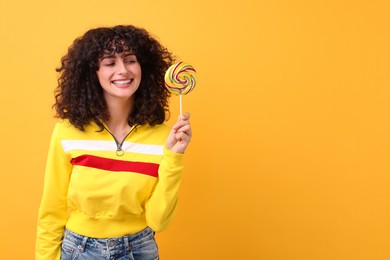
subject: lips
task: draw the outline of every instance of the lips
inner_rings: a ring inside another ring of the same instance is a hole
[[[126,87],[130,84],[132,83],[133,79],[128,79],[126,80],[116,80],[112,81],[112,84],[116,85],[114,86],[122,87]]]

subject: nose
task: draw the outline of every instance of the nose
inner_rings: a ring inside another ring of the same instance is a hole
[[[125,63],[123,62],[125,61],[120,60],[122,61],[117,62],[117,74],[120,75],[127,75],[128,71],[128,70]]]

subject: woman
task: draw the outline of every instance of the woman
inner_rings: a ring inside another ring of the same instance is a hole
[[[45,174],[44,190],[38,218],[36,259],[158,259],[158,252],[154,237],[154,232],[163,230],[169,225],[174,216],[182,173],[182,158],[192,136],[188,113],[183,115],[170,130],[164,123],[168,109],[168,101],[169,93],[164,85],[164,74],[173,61],[172,55],[144,30],[133,26],[116,26],[111,28],[99,28],[90,30],[75,41],[61,61],[61,66],[56,70],[60,73],[56,95],[55,109],[59,118],[52,135]]]

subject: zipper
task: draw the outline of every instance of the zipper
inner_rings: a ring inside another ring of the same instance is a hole
[[[122,142],[119,142],[116,138],[108,128],[105,124],[104,126],[104,129],[112,136],[115,142],[117,147],[116,154],[118,156],[123,156],[124,154],[124,152],[122,148],[123,145],[128,136],[131,134],[136,127],[137,125],[132,126],[130,130],[124,138]]]

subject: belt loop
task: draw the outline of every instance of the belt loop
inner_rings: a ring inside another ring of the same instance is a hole
[[[85,249],[86,243],[88,239],[88,237],[84,236],[82,241],[77,247],[80,252],[83,252]]]
[[[124,242],[125,250],[129,253],[130,253],[132,249],[130,244],[129,243],[129,238],[128,236],[124,236]]]

